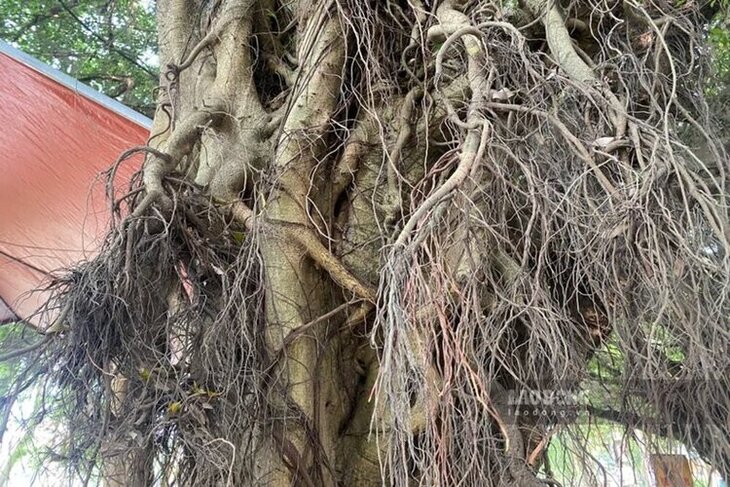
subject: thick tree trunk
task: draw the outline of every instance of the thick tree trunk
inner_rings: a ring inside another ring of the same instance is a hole
[[[706,347],[697,329],[710,329],[716,344],[727,347],[728,290],[726,156],[714,142],[697,87],[704,79],[694,51],[703,24],[692,7],[592,1],[564,4],[534,0],[519,4],[455,1],[227,0],[208,2],[158,1],[162,74],[157,112],[141,176],[121,201],[130,211],[110,235],[105,252],[68,281],[62,299],[71,302],[60,383],[75,387],[77,404],[94,404],[114,417],[76,412],[100,423],[105,440],[127,452],[128,465],[173,485],[536,485],[554,421],[514,415],[507,398],[526,390],[549,391],[580,383],[606,340],[622,352],[627,390],[642,369],[664,374],[669,352],[679,346],[687,371],[728,370],[729,358]],[[680,127],[709,142],[714,160],[701,162],[682,140]],[[128,380],[123,399],[107,387],[81,387],[112,374]],[[730,405],[724,377],[702,387]],[[710,459],[727,458],[728,443],[713,439]],[[126,467],[108,454],[104,460],[110,477]],[[707,413],[703,419],[716,427],[719,415]],[[662,412],[660,399],[647,406]]]

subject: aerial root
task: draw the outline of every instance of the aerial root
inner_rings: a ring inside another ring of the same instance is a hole
[[[234,218],[250,230],[256,229],[263,232],[270,232],[274,235],[279,234],[280,238],[289,239],[297,243],[316,264],[327,272],[334,281],[339,284],[342,288],[351,292],[358,298],[373,304],[375,303],[377,294],[375,290],[364,284],[352,274],[332,252],[323,245],[317,236],[311,229],[297,225],[273,222],[257,222],[253,211],[242,202],[238,201],[231,204],[231,211]]]

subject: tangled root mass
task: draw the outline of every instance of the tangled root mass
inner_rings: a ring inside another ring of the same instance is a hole
[[[711,76],[703,33],[707,12],[695,3],[613,1],[496,3],[490,2],[340,2],[276,5],[265,23],[259,20],[257,2],[219,2],[201,9],[201,26],[188,26],[199,44],[164,56],[172,60],[157,121],[176,113],[164,126],[165,142],[149,148],[144,177],[136,179],[126,217],[111,231],[100,255],[55,284],[63,328],[38,354],[71,427],[63,449],[71,464],[87,469],[103,457],[108,479],[122,463],[134,463],[142,484],[157,476],[173,484],[255,483],[266,476],[264,456],[278,456],[289,480],[306,484],[363,483],[477,485],[537,485],[552,481],[546,450],[557,431],[580,433],[586,417],[607,419],[656,438],[678,438],[723,472],[730,472],[728,326],[730,265],[726,175],[729,163],[703,91]],[[589,400],[569,422],[555,416],[523,417],[508,409],[510,399],[527,391],[582,391]],[[255,38],[256,58],[224,49],[234,34]],[[297,366],[309,370],[314,407],[297,392]],[[301,283],[324,282],[321,294],[278,281],[288,268]],[[333,394],[323,404],[339,411],[334,428],[321,419],[317,394]],[[196,93],[207,82],[213,87],[198,103],[181,104],[169,93]],[[252,77],[232,78],[223,67],[248,61]],[[242,120],[259,109],[265,128],[253,132]],[[260,24],[227,23],[244,11]],[[236,95],[219,91],[233,78],[241,89]],[[302,335],[313,341],[313,350],[293,346]],[[290,330],[279,342],[271,337],[276,327]],[[335,356],[345,367],[325,373]]]

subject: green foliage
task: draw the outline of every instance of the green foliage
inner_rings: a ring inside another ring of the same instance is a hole
[[[11,323],[0,326],[0,349],[4,351],[12,350],[25,347],[29,345],[29,338],[34,339],[32,331],[27,330],[25,326],[19,323]],[[10,389],[21,368],[23,361],[23,356],[17,358],[4,361],[0,361],[0,397],[4,396]]]
[[[45,62],[137,110],[150,115],[154,109],[154,94],[158,81],[156,34],[156,22],[152,2],[135,0],[6,0],[0,3],[0,37]]]
[[[645,444],[632,434],[628,434],[621,426],[609,422],[598,421],[573,427],[568,430],[558,431],[553,438],[548,449],[547,459],[555,479],[566,485],[650,485],[649,478],[650,473],[646,468],[647,453]]]
[[[730,84],[730,0],[719,0],[719,10],[708,27],[707,38],[713,60],[715,71],[706,90],[710,103],[714,104],[720,119],[719,121],[725,129],[729,126],[726,109],[730,95],[728,88]]]
[[[63,437],[66,433],[58,411],[46,409],[57,397],[58,391],[53,388],[38,386],[32,376],[43,372],[36,360],[27,354],[0,361],[0,487],[8,486],[10,481],[19,475],[38,475],[59,480],[65,472],[59,463],[50,464],[64,456],[64,445],[55,439]],[[29,347],[40,339],[35,330],[28,327],[21,323],[13,323],[0,326],[0,349],[3,353]]]
[[[547,462],[542,468],[549,466],[553,478],[565,485],[636,485],[645,486],[654,484],[650,456],[657,453],[686,455],[691,464],[693,475],[693,487],[707,487],[715,484],[710,482],[711,468],[676,441],[655,437],[649,440],[637,430],[629,430],[612,422],[596,421],[562,430],[558,430],[551,440],[547,453]]]
[[[17,408],[18,401],[23,391],[19,390],[21,370],[25,367],[26,358],[22,356],[0,362],[0,439],[6,438],[8,432],[10,448],[6,458],[0,459],[0,485],[5,485],[8,475],[15,465],[27,459],[33,460],[39,458],[32,444],[32,436],[27,433],[19,433],[14,416],[9,412]],[[29,335],[35,334],[20,323],[0,325],[0,350],[7,351],[27,347]],[[33,404],[29,404],[27,409],[33,409]]]
[[[708,35],[715,59],[718,75],[725,80],[730,74],[730,34],[728,30],[730,27],[730,20],[727,15],[721,15],[713,21],[710,27]]]

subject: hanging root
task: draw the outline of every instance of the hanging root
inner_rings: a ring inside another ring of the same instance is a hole
[[[709,117],[706,113],[688,116],[686,103],[698,96],[694,83],[683,85],[677,75],[689,72],[697,59],[678,47],[702,35],[688,17],[674,17],[675,29],[655,29],[656,12],[644,16],[641,27],[655,34],[656,58],[669,59],[669,70],[642,64],[641,57],[608,19],[594,22],[589,55],[567,30],[565,19],[590,7],[595,12],[611,8],[600,1],[563,11],[556,5],[528,1],[529,12],[543,25],[519,30],[453,9],[455,2],[444,2],[438,11],[440,22],[428,30],[435,62],[434,86],[448,85],[470,65],[469,81],[482,80],[462,104],[440,97],[454,133],[453,149],[438,162],[450,168],[445,174],[427,172],[410,193],[411,208],[388,251],[379,286],[379,306],[372,341],[382,347],[374,395],[381,411],[389,411],[379,439],[389,474],[395,485],[406,485],[414,475],[423,483],[478,484],[485,478],[501,479],[494,484],[535,485],[550,435],[560,417],[519,418],[498,407],[506,394],[524,391],[575,391],[581,381],[588,380],[589,396],[613,405],[613,421],[642,428],[647,435],[670,436],[684,442],[727,472],[730,444],[717,437],[728,404],[727,379],[705,369],[730,371],[726,355],[729,275],[727,206],[723,206],[728,159],[719,146],[714,162],[700,161],[689,148],[675,122]],[[621,404],[600,392],[608,382],[631,398]],[[426,410],[426,427],[413,428],[414,401]],[[545,36],[547,52],[535,52],[527,40],[528,34]],[[582,425],[562,428],[561,434],[577,436]],[[618,373],[587,373],[597,368],[619,368]],[[475,119],[489,128],[480,134]]]
[[[57,300],[64,308],[63,325],[36,346],[44,345],[43,363],[55,364],[45,379],[65,391],[61,401],[52,407],[65,414],[73,426],[68,443],[51,446],[77,468],[87,471],[103,455],[106,475],[114,475],[114,468],[121,468],[121,475],[133,475],[129,472],[137,468],[143,483],[150,482],[155,449],[163,448],[167,456],[160,468],[171,469],[173,478],[197,481],[205,485],[237,479],[244,481],[252,473],[251,454],[244,451],[257,428],[266,428],[265,399],[257,394],[265,383],[269,361],[262,343],[262,322],[260,271],[255,241],[241,233],[246,230],[229,223],[195,186],[163,181],[164,192],[171,196],[171,212],[165,216],[129,216],[124,223],[134,232],[113,233],[97,257],[73,270],[69,276],[56,282]],[[104,437],[105,448],[97,442]]]
[[[116,223],[100,255],[55,283],[56,296],[48,308],[64,311],[42,342],[23,342],[22,351],[43,365],[28,371],[14,393],[41,377],[61,395],[54,407],[70,420],[69,436],[55,450],[81,471],[90,473],[101,457],[105,479],[133,475],[137,484],[242,485],[266,482],[275,485],[553,485],[548,452],[553,439],[580,449],[579,437],[596,417],[643,431],[650,442],[659,436],[680,440],[725,473],[730,472],[730,444],[725,433],[730,399],[730,259],[727,190],[728,159],[701,89],[707,82],[701,18],[695,3],[573,2],[402,1],[260,2],[207,2],[194,17],[186,9],[162,33],[172,63],[156,123],[167,126],[148,145],[125,153],[110,174],[132,153],[146,153],[144,171],[113,205]],[[522,415],[514,400],[531,392],[586,396],[595,404],[542,407]],[[600,481],[594,458],[576,457]],[[706,159],[692,147],[708,146]]]

